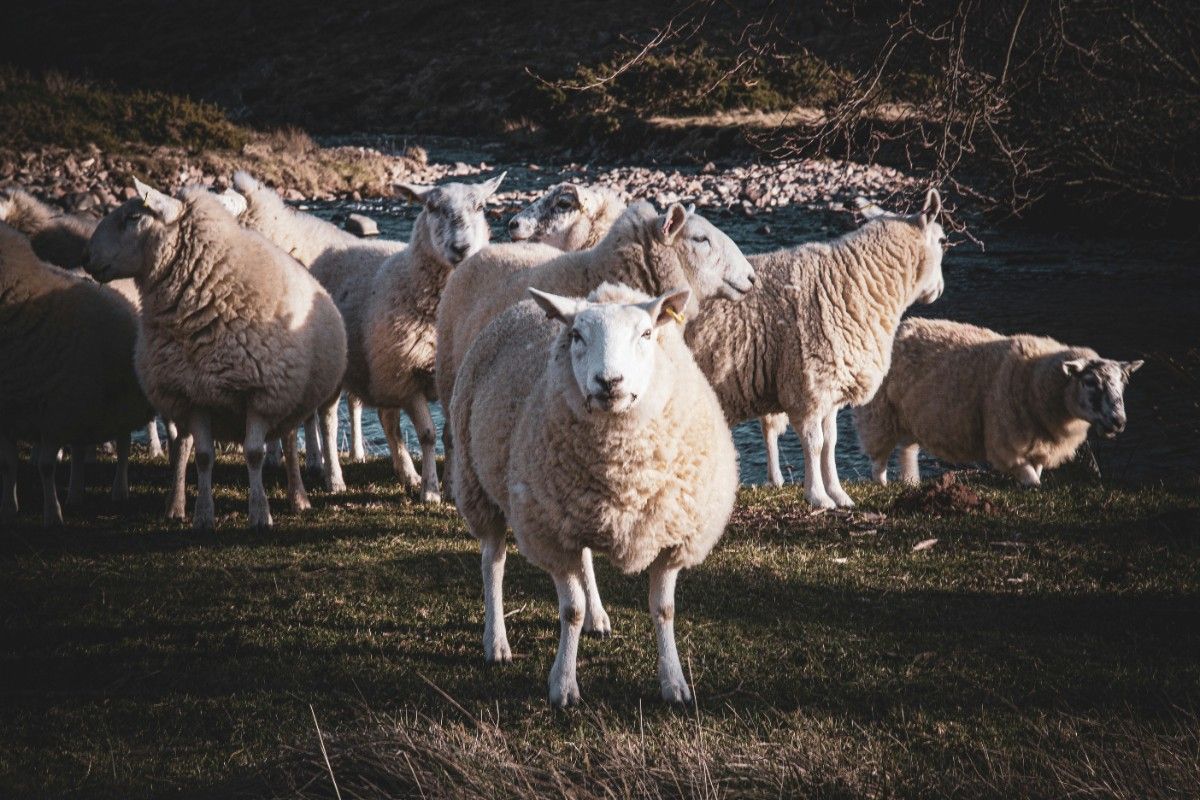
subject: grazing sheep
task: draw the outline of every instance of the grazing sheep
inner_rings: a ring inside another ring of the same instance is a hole
[[[1131,375],[1144,361],[1121,362],[1100,358],[1094,350],[1064,345],[1050,338],[1027,335],[1005,336],[984,328],[944,320],[910,319],[901,324],[893,346],[891,368],[874,398],[856,413],[862,446],[873,462],[873,477],[880,483],[887,482],[887,462],[895,446],[902,446],[901,480],[909,484],[919,482],[917,458],[920,447],[949,462],[985,462],[1010,474],[1026,486],[1039,486],[1043,468],[1051,469],[1072,458],[1093,424],[1110,439],[1122,431],[1126,423],[1123,393]]]
[[[599,243],[626,208],[626,204],[616,192],[604,187],[590,187],[569,183],[560,183],[551,187],[541,197],[512,217],[508,225],[509,233],[513,241],[525,241],[542,243],[564,251],[576,251],[589,249]]]
[[[189,188],[176,200],[137,181],[138,197],[125,203],[102,220],[91,240],[87,270],[100,281],[133,276],[143,300],[135,362],[140,380],[153,404],[193,436],[199,490],[193,522],[195,529],[212,529],[215,523],[211,482],[215,440],[242,442],[250,477],[249,525],[264,529],[272,523],[261,475],[267,439],[286,435],[289,497],[295,509],[307,508],[292,431],[319,407],[335,407],[346,361],[345,332],[335,305],[316,280],[296,262],[257,233],[240,227],[211,192]]]
[[[244,199],[246,208],[239,218],[243,225],[260,233],[307,268],[341,307],[345,300],[345,293],[360,282],[362,275],[373,276],[385,259],[405,249],[406,243],[384,239],[365,240],[326,221],[291,207],[272,189],[260,183],[245,171],[238,171],[233,178],[234,188]],[[348,396],[351,426],[351,459],[356,462],[366,461],[361,427],[362,403],[356,397]],[[414,472],[410,456],[399,441],[397,431],[384,428],[393,452],[393,460],[408,464],[408,472]],[[313,452],[306,460],[310,468],[319,469],[322,463],[315,457],[322,451],[309,447]],[[332,488],[342,488],[333,484],[332,469],[326,469],[326,484]],[[317,441],[316,430],[306,427],[306,441]],[[339,463],[337,482],[341,481]],[[350,347],[356,347],[351,336]]]
[[[719,403],[684,342],[679,321],[691,298],[689,289],[672,289],[654,299],[623,286],[603,284],[586,301],[529,290],[545,314],[528,301],[506,310],[480,334],[464,358],[449,416],[460,451],[454,463],[457,505],[482,546],[485,601],[485,651],[490,661],[511,660],[502,605],[505,523],[510,523],[522,554],[552,574],[559,596],[560,643],[549,681],[550,703],[562,707],[580,701],[575,658],[587,608],[588,567],[584,555],[591,547],[603,551],[626,574],[650,569],[650,608],[659,646],[658,670],[663,698],[674,703],[691,700],[673,639],[674,589],[679,570],[701,563],[721,535],[732,511],[738,482],[736,452]]]
[[[87,446],[110,440],[117,441],[118,466],[112,489],[113,498],[120,501],[128,496],[127,465],[131,430],[146,423],[153,413],[134,372],[133,355],[137,329],[136,311],[118,293],[39,260],[27,238],[8,226],[0,223],[0,377],[0,469],[4,474],[0,511],[6,516],[16,514],[17,441],[29,441],[37,445],[37,461],[43,489],[43,521],[46,526],[63,524],[54,478],[59,449],[71,444],[73,467],[69,502],[81,499],[83,455]]]
[[[941,206],[940,195],[931,189],[921,212],[908,216],[890,215],[873,206],[863,210],[868,220],[862,227],[830,242],[809,243],[790,249],[751,257],[761,287],[740,304],[713,302],[687,331],[688,340],[702,369],[711,381],[731,423],[784,411],[790,418],[804,447],[806,499],[817,508],[854,505],[838,481],[835,458],[837,409],[863,403],[873,396],[888,368],[894,334],[902,314],[914,302],[932,303],[943,293],[942,258],[943,228],[936,222]]]

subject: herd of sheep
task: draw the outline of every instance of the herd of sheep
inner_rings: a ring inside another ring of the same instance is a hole
[[[167,517],[185,519],[185,472],[193,450],[197,479],[193,527],[214,528],[212,477],[216,441],[241,444],[249,475],[249,525],[271,526],[263,467],[282,453],[291,507],[308,509],[296,435],[304,425],[307,467],[321,472],[326,492],[345,490],[338,447],[338,403],[347,392],[351,410],[351,458],[362,460],[361,407],[377,408],[398,478],[426,503],[451,495],[482,549],[485,658],[511,661],[502,602],[506,531],[512,529],[521,554],[551,574],[558,592],[561,634],[548,689],[555,706],[579,701],[576,656],[580,634],[612,632],[596,583],[592,551],[602,552],[624,573],[648,571],[663,698],[674,703],[691,699],[673,639],[674,590],[679,570],[701,563],[722,533],[734,507],[738,479],[730,425],[755,417],[761,422],[772,483],[781,483],[776,439],[790,420],[804,446],[806,499],[815,509],[854,505],[838,478],[835,456],[838,409],[855,405],[860,438],[881,483],[893,450],[902,448],[900,479],[917,482],[918,447],[953,462],[986,461],[1030,486],[1074,453],[1092,425],[1111,437],[1125,427],[1124,388],[1141,361],[1119,362],[1039,336],[1006,336],[962,323],[902,317],[911,304],[937,301],[944,288],[940,195],[931,189],[916,213],[899,215],[861,201],[862,226],[837,239],[746,257],[729,237],[690,208],[631,204],[607,189],[560,183],[510,220],[511,243],[490,245],[484,208],[502,181],[400,187],[405,198],[422,205],[409,243],[360,238],[284,203],[274,190],[239,172],[223,194],[190,187],[174,197],[137,182],[135,196],[99,221],[61,214],[18,188],[0,193],[0,518],[17,514],[18,442],[28,443],[42,481],[44,524],[63,523],[54,476],[61,450],[71,450],[68,505],[83,498],[86,455],[98,444],[113,442],[118,462],[112,497],[126,498],[130,433],[148,425],[152,455],[158,446],[157,414],[167,425],[171,474]],[[430,401],[440,398],[446,413],[443,475],[438,476]],[[420,474],[398,431],[401,410],[412,420],[422,449]]]

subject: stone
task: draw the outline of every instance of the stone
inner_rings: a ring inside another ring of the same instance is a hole
[[[371,217],[356,213],[350,213],[346,219],[344,226],[346,230],[360,237],[364,237],[378,236],[380,233],[377,223]]]

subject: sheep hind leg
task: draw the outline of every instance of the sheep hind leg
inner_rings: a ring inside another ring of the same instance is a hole
[[[265,456],[267,423],[257,415],[249,414],[247,418],[245,438],[243,442],[243,449],[248,471],[249,492],[248,503],[248,525],[251,530],[260,531],[270,530],[273,523],[270,512],[268,499],[265,490],[262,473]]]
[[[190,434],[178,432],[169,439],[168,447],[169,455],[169,463],[172,475],[171,484],[167,507],[166,516],[169,520],[186,520],[186,474],[188,462],[193,448],[193,440]]]
[[[273,440],[267,444],[266,449],[265,466],[270,469],[277,469],[282,462],[283,456],[283,444],[281,440]]]
[[[784,482],[780,464],[778,444],[779,437],[786,429],[788,422],[787,416],[783,414],[772,414],[758,418],[765,446],[767,462],[767,476],[770,484],[777,487],[783,486]]]
[[[88,452],[92,449],[90,445],[83,443],[78,443],[70,445],[70,469],[68,483],[67,506],[73,506],[83,502],[86,489],[86,464]]]
[[[485,615],[483,640],[485,659],[488,663],[511,663],[512,653],[508,640],[503,605],[503,585],[506,557],[505,532],[503,525],[489,526],[489,531],[473,531],[479,537],[481,548],[481,567],[484,593]]]
[[[346,488],[340,462],[340,457],[337,446],[338,406],[340,396],[336,395],[320,409],[321,423],[321,433],[324,445],[322,452],[324,463],[324,480],[327,491],[334,493],[344,492]]]
[[[900,481],[905,484],[914,485],[920,483],[919,461],[918,463],[919,447],[916,443],[902,445],[900,452]]]
[[[48,527],[61,527],[63,523],[62,509],[59,503],[55,481],[55,474],[58,461],[59,444],[43,440],[39,449],[37,465],[43,492],[43,526]],[[78,452],[82,461],[83,452],[81,448]]]
[[[583,547],[582,554],[582,562],[586,600],[586,613],[583,625],[583,631],[589,635],[606,638],[612,635],[611,621],[602,603],[595,574],[592,549]]]
[[[318,412],[305,419],[304,423],[305,449],[305,470],[316,480],[323,479],[324,464],[323,457],[323,450],[319,422],[320,416]]]
[[[164,452],[157,425],[157,419],[152,419],[148,424],[146,428],[149,458],[161,458],[164,454]]]
[[[549,702],[554,707],[563,708],[580,703],[581,698],[577,677],[577,659],[579,642],[586,608],[586,597],[583,584],[582,562],[552,573],[558,595],[560,619],[560,637],[558,649],[549,677]]]
[[[825,418],[823,422],[823,437],[821,467],[823,479],[827,493],[839,507],[848,508],[854,506],[854,502],[841,486],[838,474],[836,460],[836,445],[838,436],[837,425],[837,410],[833,409]]]
[[[19,509],[17,490],[19,463],[18,452],[15,442],[6,437],[0,436],[0,477],[2,477],[2,494],[0,494],[0,518],[9,519],[15,517]]]
[[[822,473],[822,455],[824,436],[822,417],[802,417],[796,414],[790,414],[792,419],[802,419],[799,431],[805,463],[804,477],[805,495],[807,501],[816,509],[832,509],[837,506],[825,491]]]
[[[421,486],[421,502],[437,504],[441,502],[436,456],[437,433],[427,401],[422,395],[409,400],[405,405],[405,409],[414,425],[422,451]]]
[[[111,492],[112,501],[119,502],[127,500],[129,495],[128,470],[128,465],[131,446],[130,434],[125,434],[116,438],[116,446],[117,460]]]
[[[887,485],[888,481],[888,456],[881,457],[872,459],[872,480],[881,485]]]
[[[311,505],[304,486],[298,453],[297,434],[294,430],[285,435],[283,439],[287,481],[287,493],[290,505],[294,512],[302,512],[310,509]]]
[[[197,497],[193,517],[193,529],[198,532],[212,532],[215,528],[215,511],[212,484],[212,477],[215,455],[209,415],[204,412],[194,412],[189,421],[189,425],[194,447],[197,478]]]
[[[399,410],[381,408],[377,410],[380,423],[386,437],[395,473],[405,488],[411,491],[417,491],[421,485],[421,477],[417,472],[403,437],[401,436]]]
[[[668,703],[690,703],[693,698],[683,673],[677,649],[674,632],[674,601],[675,587],[679,568],[669,568],[654,564],[649,569],[649,609],[656,635],[658,651],[658,671],[662,696]]]
[[[365,463],[366,459],[362,425],[363,403],[358,397],[348,394],[347,399],[350,421],[351,448],[350,453],[350,458],[353,463]]]

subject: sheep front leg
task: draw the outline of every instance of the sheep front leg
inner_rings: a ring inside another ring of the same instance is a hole
[[[912,485],[920,483],[920,477],[918,457],[919,453],[919,447],[915,442],[902,446],[900,454],[900,479],[902,483]]]
[[[477,533],[480,541],[485,610],[485,619],[483,640],[485,659],[488,663],[508,663],[512,661],[512,652],[508,641],[503,606],[503,583],[506,557],[505,532],[501,525],[495,530]]]
[[[215,511],[212,486],[212,475],[215,456],[210,419],[207,412],[194,411],[189,421],[190,431],[194,447],[197,478],[197,496],[193,518],[193,529],[198,532],[212,532],[215,528]]]
[[[293,511],[299,512],[311,509],[311,504],[306,493],[301,472],[298,451],[296,431],[293,430],[283,437],[287,480],[287,491],[289,502]]]
[[[118,502],[127,500],[129,495],[128,472],[128,464],[131,446],[131,439],[130,434],[124,434],[116,439],[117,462],[111,492],[112,500]]]
[[[577,654],[586,606],[586,598],[583,585],[582,563],[576,563],[567,568],[554,572],[553,577],[558,594],[560,618],[560,639],[557,653],[549,678],[549,699],[551,706],[563,708],[579,703],[581,698],[577,680]]]
[[[337,446],[338,404],[340,396],[336,395],[320,410],[321,418],[321,426],[324,443],[323,451],[325,488],[332,493],[339,493],[345,491],[346,487],[340,463],[340,457]]]
[[[171,490],[169,495],[166,515],[169,520],[186,520],[186,474],[188,462],[193,448],[193,440],[190,434],[177,432],[168,440],[169,461],[172,475]]]
[[[822,475],[823,420],[820,416],[813,418],[804,418],[799,431],[805,463],[804,482],[806,499],[815,509],[831,509],[837,506],[825,491]],[[798,415],[792,414],[793,419],[799,418]]]
[[[663,700],[672,703],[690,703],[693,697],[684,676],[677,649],[674,632],[674,595],[679,569],[663,567],[655,563],[649,569],[649,609],[655,629],[658,651],[658,672]]]
[[[1014,467],[1013,474],[1023,486],[1030,488],[1035,488],[1040,487],[1041,483],[1039,472],[1033,465],[1027,463],[1023,463]]]
[[[366,459],[362,425],[363,403],[357,396],[347,394],[347,401],[350,419],[351,437],[351,447],[350,458],[353,463],[365,463]]]
[[[584,633],[604,638],[611,636],[612,630],[610,619],[602,604],[595,575],[592,550],[584,547],[581,553],[586,597],[586,614],[583,626]]]
[[[313,476],[322,475],[324,466],[322,454],[323,449],[319,429],[319,413],[315,413],[304,421],[305,451],[305,469]]]
[[[399,417],[399,409],[381,408],[377,410],[380,423],[386,437],[392,460],[395,473],[405,487],[410,490],[417,490],[421,483],[421,479],[416,470],[403,438],[400,434]]]
[[[823,422],[823,437],[821,469],[825,487],[828,494],[838,506],[848,508],[854,506],[854,502],[841,486],[836,465],[836,445],[838,436],[837,425],[837,410],[833,409],[825,418]]]
[[[157,419],[152,419],[148,424],[146,428],[149,454],[150,458],[161,458],[164,454],[157,424]]]
[[[784,483],[779,456],[778,441],[780,436],[786,429],[788,422],[787,416],[783,414],[773,414],[758,418],[766,450],[768,482],[772,485],[780,488]]]
[[[55,482],[55,475],[60,447],[59,443],[43,439],[37,455],[37,464],[43,492],[43,523],[45,527],[61,527],[63,523],[63,517],[57,494]],[[73,461],[77,451],[82,462],[83,450],[79,449],[72,454]]]
[[[87,455],[90,445],[83,443],[75,443],[70,446],[70,452],[71,458],[68,485],[67,506],[74,506],[84,501],[86,486],[86,467]]]
[[[422,502],[436,504],[441,502],[436,456],[436,448],[437,434],[427,401],[424,396],[418,396],[406,402],[405,409],[414,425],[422,451],[422,461],[421,498]]]
[[[262,474],[268,428],[267,423],[255,414],[248,414],[243,448],[248,471],[249,491],[248,525],[251,530],[264,531],[272,528],[272,520]]]
[[[0,494],[0,518],[9,519],[15,517],[19,509],[17,490],[19,463],[18,452],[15,442],[4,436],[0,436],[0,477],[2,477],[2,494]]]

